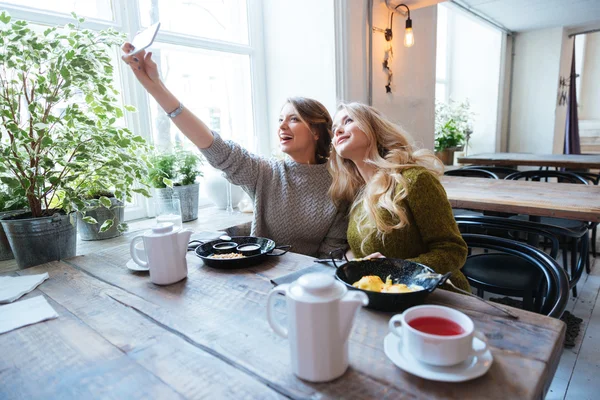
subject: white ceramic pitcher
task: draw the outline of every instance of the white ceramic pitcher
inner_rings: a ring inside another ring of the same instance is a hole
[[[135,237],[131,242],[130,247],[130,253],[134,262],[143,267],[149,268],[150,276],[151,281],[158,285],[168,285],[179,281],[183,279],[187,276],[187,265],[186,256],[188,244],[192,231],[190,230],[173,230],[173,223],[160,223],[140,236]],[[140,260],[135,250],[135,245],[138,240],[143,240],[147,261]]]
[[[365,293],[347,290],[345,286],[329,275],[320,273],[311,273],[302,276],[291,284],[281,284],[270,291],[267,302],[267,318],[273,330],[282,337],[290,339],[292,371],[301,379],[313,382],[324,382],[333,380],[344,374],[348,366],[348,340],[356,313],[360,306],[368,304],[368,298]],[[288,327],[275,321],[273,316],[275,302],[278,294],[286,295]]]

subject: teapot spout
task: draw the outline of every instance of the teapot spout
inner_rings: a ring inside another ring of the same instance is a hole
[[[191,235],[194,231],[187,229],[186,230],[182,230],[177,233],[177,238],[178,248],[181,253],[180,255],[184,258],[187,252],[188,245]]]
[[[340,319],[339,323],[340,331],[340,336],[343,341],[348,340],[351,332],[355,316],[360,306],[365,306],[369,304],[369,299],[365,293],[357,291],[349,291],[340,302],[340,308],[339,315]]]

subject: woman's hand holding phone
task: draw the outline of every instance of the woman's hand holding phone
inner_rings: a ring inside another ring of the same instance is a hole
[[[131,43],[127,42],[123,44],[122,49],[125,54],[122,57],[123,61],[130,66],[135,76],[148,91],[151,91],[161,84],[157,64],[152,59],[152,52],[147,53],[143,50],[133,55],[129,55],[135,50]]]

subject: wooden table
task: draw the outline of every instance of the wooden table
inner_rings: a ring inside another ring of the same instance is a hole
[[[537,154],[515,153],[485,153],[462,157],[458,157],[457,162],[463,164],[487,165],[506,166],[542,166],[568,168],[593,169],[600,169],[600,154],[596,155],[573,155],[551,154]]]
[[[565,183],[540,182],[513,180],[499,180],[480,178],[443,176],[442,183],[446,191],[452,207],[485,211],[491,211],[540,216],[564,218],[592,222],[600,222],[600,187],[593,185],[581,185]]]
[[[121,244],[112,248],[60,262],[55,262],[12,273],[22,275],[49,273],[51,278],[26,297],[44,295],[61,317],[57,319],[33,325],[0,335],[0,398],[208,398],[212,399],[355,398],[393,399],[422,398],[467,399],[471,398],[540,399],[546,394],[557,367],[565,334],[565,324],[559,320],[519,310],[520,320],[512,321],[496,310],[472,298],[440,290],[430,296],[427,302],[455,307],[468,314],[488,337],[494,359],[491,369],[482,377],[466,383],[441,383],[428,381],[405,373],[389,361],[383,351],[383,340],[388,332],[387,323],[392,314],[364,309],[360,311],[350,338],[350,368],[343,377],[327,384],[313,384],[299,380],[291,373],[289,343],[271,331],[266,319],[266,297],[272,286],[270,279],[313,264],[312,258],[291,253],[269,259],[261,265],[244,270],[217,270],[206,267],[192,253],[188,254],[189,276],[182,282],[166,287],[153,286],[146,274],[129,272],[124,266],[128,259],[129,245]],[[284,313],[284,302],[278,302],[277,311]]]

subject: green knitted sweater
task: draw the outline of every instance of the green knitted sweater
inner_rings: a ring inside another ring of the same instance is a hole
[[[451,282],[462,290],[470,290],[468,282],[460,270],[465,262],[468,248],[461,236],[453,216],[451,206],[447,198],[445,190],[437,177],[423,167],[408,168],[401,173],[408,182],[407,195],[401,202],[403,207],[406,211],[409,223],[404,228],[395,230],[386,236],[383,241],[375,235],[371,236],[365,244],[363,252],[361,248],[362,238],[357,229],[357,223],[360,210],[356,208],[351,212],[347,235],[349,244],[354,255],[360,257],[376,252],[381,252],[385,257],[404,259],[427,265],[437,272],[442,274],[452,271]]]

